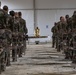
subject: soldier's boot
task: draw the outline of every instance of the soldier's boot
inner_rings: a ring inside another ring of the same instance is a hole
[[[12,62],[15,62],[15,51],[14,53],[15,50],[13,48],[12,53]]]
[[[27,47],[23,47],[23,50],[22,52],[25,56],[26,48]]]
[[[1,70],[2,72],[5,71],[6,67],[5,59],[3,57],[1,60]]]
[[[76,63],[76,51],[74,51],[73,56],[73,62],[71,63]]]
[[[60,45],[58,45],[57,48],[57,52],[60,52]]]
[[[20,47],[18,50],[18,57],[20,57]]]
[[[54,40],[52,43],[52,48],[54,48]]]
[[[76,56],[74,56],[72,60],[72,63],[76,63]]]
[[[20,47],[19,52],[19,57],[22,57],[22,52]]]
[[[17,56],[14,56],[12,59],[13,62],[16,62],[17,60]]]
[[[15,58],[12,58],[12,62],[15,62]]]
[[[57,50],[58,43],[58,39],[56,39],[56,48]]]
[[[10,63],[10,59],[7,59],[7,61],[6,66],[10,66],[11,64]]]
[[[7,66],[3,64],[2,66],[1,64],[1,72],[5,71],[6,67]]]
[[[10,66],[11,65],[10,62],[10,51],[8,54],[6,66]]]
[[[1,58],[0,60],[0,75],[1,73]]]
[[[23,50],[24,56],[27,48],[26,39],[24,42]]]
[[[17,50],[16,48],[15,57],[16,62],[17,60]]]
[[[71,60],[73,60],[74,59],[73,52],[72,50],[70,56],[71,54]]]
[[[56,47],[55,47],[57,50],[57,44],[56,42]]]
[[[69,53],[67,52],[65,52],[65,59],[69,59]]]
[[[16,56],[16,50],[14,48],[12,51],[12,61],[14,62],[18,60],[16,58],[17,54]]]
[[[55,46],[53,42],[52,48],[56,47]]]
[[[14,60],[17,61],[17,50],[15,53]]]
[[[53,37],[52,40],[52,48],[54,48],[53,41]]]
[[[17,57],[13,57],[12,60],[12,62],[16,62],[17,61]]]

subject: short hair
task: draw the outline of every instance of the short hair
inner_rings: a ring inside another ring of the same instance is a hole
[[[4,5],[6,6],[3,6],[3,10],[8,11],[8,6]]]
[[[56,21],[55,23],[54,21],[54,25],[57,25]]]
[[[76,11],[73,12],[76,13]]]
[[[76,11],[74,11],[73,15],[75,15],[76,13]]]
[[[69,18],[69,15],[66,15],[65,18]]]
[[[60,18],[60,21],[63,17],[62,15]]]
[[[11,11],[9,12],[11,16],[14,16],[15,14],[15,12],[13,11]]]
[[[20,12],[17,13],[19,14],[17,15],[22,16],[22,13]]]

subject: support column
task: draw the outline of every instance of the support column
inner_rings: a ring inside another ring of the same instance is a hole
[[[36,22],[36,0],[33,0],[33,4],[34,16],[34,29],[37,27]]]
[[[1,0],[0,2],[0,10],[1,8]]]

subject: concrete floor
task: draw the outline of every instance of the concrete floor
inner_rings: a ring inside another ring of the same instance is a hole
[[[12,63],[10,67],[7,67],[5,72],[0,75],[76,75],[76,67],[75,69],[76,65],[71,63],[71,61],[65,60],[64,57],[65,57],[63,53],[62,55],[62,52],[57,52],[55,49],[51,48],[51,44],[47,43],[49,44],[44,44],[34,45],[32,44],[27,46],[26,54],[25,55],[24,54],[22,58],[18,58],[18,62],[13,62],[15,63],[11,62]]]

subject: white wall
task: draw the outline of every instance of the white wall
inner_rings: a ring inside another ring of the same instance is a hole
[[[66,16],[64,15],[69,14],[71,17],[74,11],[75,9],[76,11],[76,0],[36,0],[36,25],[39,26],[40,30],[40,35],[43,35],[48,36],[48,35],[52,36],[51,29],[54,23],[55,22],[59,21],[59,17],[62,16]],[[2,4],[2,8],[4,5],[8,5],[9,9],[12,9],[10,10],[14,9],[16,11],[22,11],[23,15],[23,17],[26,21],[27,23],[27,27],[29,31],[29,33],[27,34],[32,35],[34,34],[34,19],[33,4],[33,0],[1,0]],[[48,28],[45,27],[48,26]]]
[[[76,0],[36,0],[36,8],[42,9],[43,7],[44,9],[49,8],[49,9],[52,8],[76,8]]]
[[[4,5],[8,5],[9,9],[33,9],[33,0],[0,0],[2,3],[2,8]]]
[[[37,10],[37,24],[40,29],[40,35],[45,35],[46,36],[50,35],[51,37],[51,27],[53,26],[55,19],[56,16],[55,13],[57,11],[53,10]],[[47,26],[48,26],[48,27],[47,28]]]

